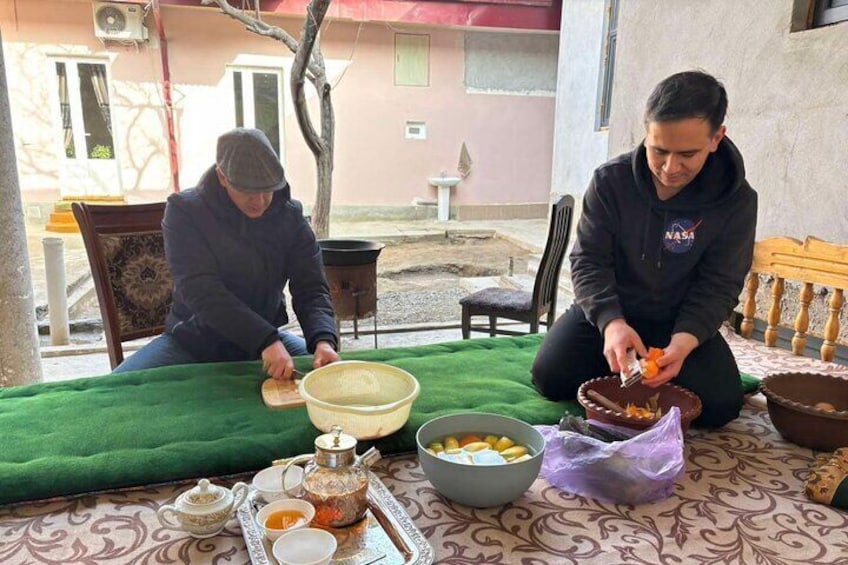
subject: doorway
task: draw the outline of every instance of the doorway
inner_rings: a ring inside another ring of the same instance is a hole
[[[284,139],[282,86],[283,76],[282,70],[262,68],[231,67],[232,75],[235,127],[257,128],[265,133],[281,161],[284,162]]]
[[[120,197],[123,192],[118,163],[111,111],[111,97],[106,65],[100,62],[63,59],[54,61],[59,112],[59,171],[60,193],[63,198],[106,197]]]

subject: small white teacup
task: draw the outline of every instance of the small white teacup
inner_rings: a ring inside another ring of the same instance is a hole
[[[270,503],[276,500],[280,500],[289,498],[284,488],[282,483],[285,466],[279,465],[266,468],[258,472],[254,477],[252,481],[252,485],[263,500]],[[296,489],[300,486],[303,475],[303,468],[298,466],[293,465],[290,469],[285,478],[286,484],[286,488],[290,490]]]
[[[256,513],[255,520],[257,525],[268,539],[273,542],[283,534],[309,526],[315,514],[315,509],[313,505],[306,501],[298,499],[285,499],[272,502],[264,506]],[[282,518],[282,522],[278,521]]]
[[[279,537],[274,543],[272,549],[273,555],[281,565],[325,565],[329,564],[337,548],[337,541],[333,535],[325,530],[316,528],[304,528],[289,532]]]

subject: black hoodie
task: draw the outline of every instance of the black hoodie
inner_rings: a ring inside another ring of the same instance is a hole
[[[674,322],[673,333],[690,332],[702,343],[716,332],[736,304],[752,260],[757,214],[757,195],[747,182],[742,157],[733,143],[725,137],[694,180],[675,196],[665,201],[658,200],[643,145],[608,162],[597,169],[584,197],[582,215],[578,224],[576,244],[570,256],[576,300],[588,319],[601,331],[615,317]]]
[[[163,223],[166,256],[174,279],[173,302],[166,321],[166,331],[198,359],[206,362],[252,360],[261,357],[261,350],[277,337],[277,327],[289,321],[282,291],[288,281],[292,297],[292,303],[310,353],[318,341],[325,340],[335,345],[337,341],[332,303],[322,264],[321,253],[313,232],[303,216],[301,203],[290,198],[289,186],[274,193],[271,204],[261,217],[251,220],[237,208],[219,182],[213,166],[204,175],[197,188],[173,194],[168,198]]]

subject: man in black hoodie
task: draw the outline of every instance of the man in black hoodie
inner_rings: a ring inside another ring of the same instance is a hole
[[[535,385],[547,397],[556,400],[575,397],[580,384],[588,379],[620,372],[627,364],[628,349],[646,357],[648,346],[665,349],[657,363],[660,373],[647,384],[656,387],[671,380],[695,393],[702,399],[703,411],[696,424],[717,428],[737,417],[743,401],[739,371],[729,347],[717,330],[736,304],[752,260],[757,214],[757,195],[747,182],[741,154],[725,134],[726,91],[714,77],[702,72],[684,72],[670,76],[658,84],[648,100],[645,113],[646,136],[641,146],[598,167],[584,197],[575,246],[570,256],[576,302],[552,327],[541,345],[532,370]]]
[[[166,257],[174,280],[173,301],[166,322],[166,331],[114,369],[119,372],[186,363],[253,360],[262,359],[265,372],[274,378],[291,379],[294,367],[292,356],[313,353],[314,368],[339,360],[333,308],[319,247],[298,201],[292,199],[279,158],[261,130],[236,128],[218,138],[216,164],[206,171],[197,187],[170,196],[166,205],[163,228]],[[288,282],[293,304],[304,338],[277,329],[289,321],[282,289]]]

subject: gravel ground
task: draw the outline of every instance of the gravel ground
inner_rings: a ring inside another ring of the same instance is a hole
[[[425,291],[390,292],[378,294],[378,325],[402,325],[418,323],[458,322],[462,316],[459,301],[467,292],[457,287],[448,289]]]

